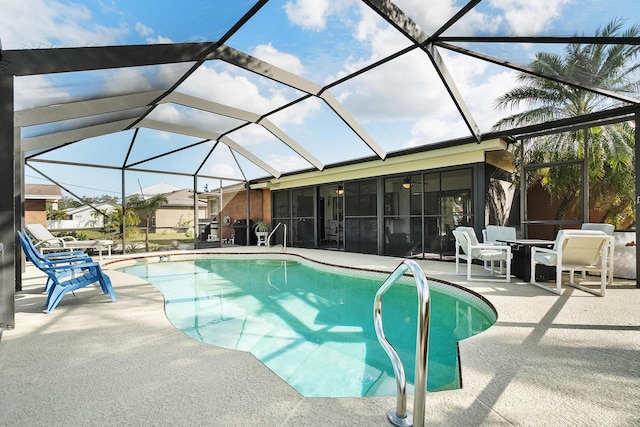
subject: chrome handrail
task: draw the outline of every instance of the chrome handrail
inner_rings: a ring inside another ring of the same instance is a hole
[[[389,276],[376,293],[374,303],[374,325],[378,340],[391,360],[397,382],[397,401],[396,408],[389,409],[387,416],[392,424],[403,427],[415,425],[424,426],[428,347],[428,343],[430,312],[429,289],[428,282],[424,273],[418,263],[412,260],[404,260]],[[418,311],[416,345],[416,356],[414,390],[415,388],[413,414],[406,409],[406,379],[403,365],[397,352],[386,338],[382,321],[382,301],[384,293],[400,279],[407,270],[411,270],[416,283],[418,298]]]
[[[287,226],[281,222],[279,222],[274,228],[268,236],[266,240],[266,243],[267,247],[270,247],[270,240],[272,236],[278,228],[282,224],[284,229],[283,234],[283,249],[286,250],[287,232]]]

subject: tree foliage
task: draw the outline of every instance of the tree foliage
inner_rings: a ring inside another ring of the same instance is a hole
[[[145,213],[145,250],[149,252],[149,219],[154,216],[155,212],[164,204],[168,201],[164,194],[157,194],[146,198],[140,195],[135,195],[128,200],[127,207],[129,208],[142,211]]]
[[[536,74],[520,73],[517,79],[520,84],[497,99],[495,108],[527,108],[522,112],[505,117],[494,125],[494,129],[504,129],[587,114],[622,105],[622,101],[596,93],[585,88],[599,88],[627,96],[637,96],[640,89],[640,64],[637,60],[640,49],[640,45],[586,44],[568,44],[563,55],[545,52],[536,53],[533,61],[529,66]],[[620,228],[627,226],[635,221],[634,152],[635,148],[634,129],[628,122],[535,138],[523,142],[525,163],[550,163],[584,158],[588,154],[590,208],[604,210],[603,221],[612,223]],[[551,196],[562,202],[556,219],[563,219],[565,214],[580,202],[581,174],[577,167],[544,168],[529,177],[542,185]],[[624,20],[616,19],[596,31],[595,37],[640,37],[640,26],[635,25],[623,30]],[[581,86],[562,83],[542,75],[568,82],[573,82]]]

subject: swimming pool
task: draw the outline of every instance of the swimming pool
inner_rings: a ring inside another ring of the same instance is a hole
[[[194,338],[213,345],[250,352],[303,395],[309,397],[348,397],[396,395],[396,384],[391,363],[377,340],[373,323],[373,304],[375,293],[389,274],[336,268],[290,257],[257,259],[253,257],[226,258],[214,257],[140,264],[121,268],[123,272],[142,277],[164,293],[166,316],[181,331]],[[485,330],[495,322],[495,313],[490,306],[479,298],[456,287],[431,281],[431,323],[427,387],[430,391],[460,388],[460,374],[457,342]],[[412,278],[407,278],[407,286],[394,286],[384,297],[384,325],[387,337],[400,355],[405,366],[409,393],[413,382],[417,305],[416,291]]]

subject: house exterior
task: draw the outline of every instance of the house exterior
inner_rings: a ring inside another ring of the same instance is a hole
[[[271,201],[269,189],[264,188],[249,190],[249,217],[247,211],[247,195],[244,183],[224,187],[219,191],[208,192],[201,194],[200,198],[206,201],[207,205],[208,216],[199,216],[200,230],[202,234],[207,225],[214,229],[215,240],[220,239],[224,242],[233,242],[241,245],[252,240],[252,230],[249,230],[249,235],[247,240],[247,229],[253,223],[260,221],[271,222]],[[205,240],[208,236],[204,235],[198,240]]]
[[[57,201],[62,198],[61,188],[56,185],[48,184],[25,184],[24,193],[24,219],[26,224],[38,223],[47,226],[47,217],[46,213],[47,203],[52,204],[52,209],[57,209]]]
[[[163,193],[154,193],[151,191],[143,190],[143,194],[148,197],[152,195],[162,194],[167,198],[167,202],[159,207],[153,216],[149,218],[149,224],[151,232],[172,231],[185,231],[194,227],[194,191],[190,189],[178,189]],[[199,199],[198,204],[199,207],[198,218],[208,218],[207,202]],[[144,227],[146,223],[147,213],[143,211],[136,211],[141,221],[139,226]]]
[[[47,220],[47,228],[52,229],[60,228],[65,229],[99,228],[104,226],[104,215],[96,215],[96,209],[106,214],[112,213],[115,209],[115,206],[109,203],[102,203],[91,206],[85,205],[74,208],[70,208],[65,210],[69,217],[67,220]]]
[[[485,140],[482,144],[466,143],[424,151],[408,151],[389,156],[386,160],[373,159],[333,166],[324,170],[298,173],[251,182],[249,196],[242,186],[225,187],[219,192],[208,193],[210,206],[220,206],[221,235],[223,240],[245,232],[246,228],[235,224],[237,220],[265,221],[279,227],[272,236],[271,244],[284,244],[286,230],[286,246],[320,248],[353,252],[430,259],[450,259],[456,250],[452,230],[459,225],[471,226],[479,230],[489,223],[504,225],[520,223],[520,208],[515,202],[518,189],[511,180],[515,165],[513,155],[507,150],[508,142],[501,139]],[[236,244],[243,244],[247,239],[235,239]]]

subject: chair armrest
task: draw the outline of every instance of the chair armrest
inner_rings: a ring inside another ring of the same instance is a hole
[[[64,258],[58,259],[49,259],[43,262],[49,267],[64,263],[68,265],[64,266],[69,269],[70,263],[74,263],[71,265],[78,265],[78,263],[90,263],[94,261],[88,256],[84,256],[82,257],[70,258],[62,259]]]
[[[83,262],[83,263],[67,265],[53,265],[45,267],[45,269],[50,270],[70,270],[68,269],[76,270],[80,270],[89,268],[94,267],[99,267],[100,264],[97,262]]]
[[[80,258],[88,256],[85,252],[81,251],[68,251],[64,252],[58,252],[43,254],[40,256],[48,260],[76,258]]]
[[[493,244],[480,243],[479,245],[470,245],[470,249],[486,249],[505,250],[510,251],[511,247],[507,245]]]
[[[557,251],[552,249],[553,248],[549,248],[533,246],[531,247],[531,251],[532,257],[535,252],[543,252],[557,255],[558,253]]]
[[[62,236],[57,238],[64,241],[77,241],[77,239],[75,237],[71,236]]]
[[[59,238],[55,238],[53,239],[43,240],[36,243],[35,244],[34,246],[37,248],[41,246],[46,247],[46,245],[52,242],[57,242],[61,244],[62,244],[63,248],[65,246],[65,242],[63,239]]]

